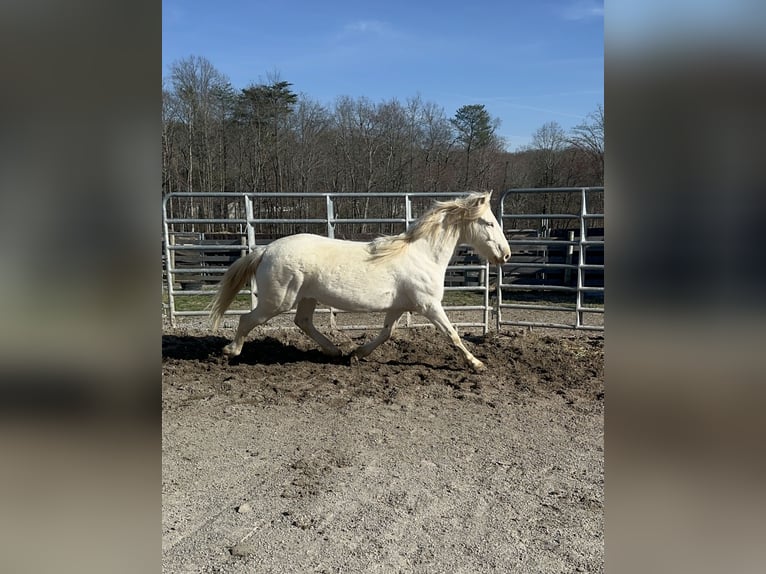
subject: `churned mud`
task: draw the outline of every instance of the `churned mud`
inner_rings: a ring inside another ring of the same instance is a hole
[[[229,328],[215,335],[201,327],[165,328],[163,338],[163,564],[165,572],[430,572],[603,572],[603,335],[518,330],[484,336],[461,333],[468,347],[488,368],[479,374],[465,368],[458,353],[432,328],[401,330],[364,360],[328,359],[298,330],[254,331],[239,357],[228,361],[219,352],[233,332]],[[373,337],[374,333],[335,332],[332,337],[345,352]]]

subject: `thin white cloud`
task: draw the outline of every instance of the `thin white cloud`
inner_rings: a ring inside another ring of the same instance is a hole
[[[569,118],[579,119],[583,119],[587,116],[580,114],[576,114],[565,111],[543,107],[524,104],[507,97],[485,96],[475,96],[455,94],[458,97],[468,101],[472,101],[490,104],[496,109],[503,107],[532,111]],[[559,94],[548,94],[539,97],[555,97],[559,95],[574,94],[578,92],[563,92]],[[587,91],[583,91],[582,94],[587,94]],[[592,92],[595,94],[599,92]]]
[[[378,36],[383,36],[389,34],[391,31],[389,24],[385,22],[376,20],[360,20],[346,24],[343,29],[345,33],[366,34],[370,34]]]
[[[163,2],[162,11],[163,23],[167,24],[176,25],[183,23],[187,14],[183,8],[174,2]]]
[[[533,100],[549,98],[555,98],[575,96],[580,96],[603,95],[603,89],[597,90],[577,90],[531,94],[524,96],[524,98],[528,100]],[[517,103],[520,98],[514,98],[501,96],[497,96],[486,99],[509,103]]]
[[[503,102],[507,107],[532,111],[563,117],[579,119],[584,119],[585,116],[578,114],[574,114],[567,112],[545,108],[509,102]]]
[[[598,18],[603,18],[604,14],[604,5],[603,0],[574,0],[558,7],[559,16],[566,20],[575,21],[580,21]]]

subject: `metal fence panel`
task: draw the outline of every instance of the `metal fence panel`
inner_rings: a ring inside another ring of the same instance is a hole
[[[496,326],[499,331],[503,325],[592,330],[604,331],[604,238],[603,187],[514,189],[505,192],[500,198],[498,218],[511,246],[512,258],[498,270],[496,288]],[[521,318],[527,316],[533,311],[536,319]]]
[[[171,324],[175,326],[177,316],[207,316],[206,303],[211,301],[221,277],[231,263],[254,248],[282,236],[302,232],[309,232],[333,238],[368,240],[380,235],[388,235],[402,232],[437,199],[447,199],[467,195],[463,193],[377,193],[363,194],[341,193],[229,193],[198,192],[194,193],[171,193],[163,198],[163,243],[166,308]],[[488,263],[481,263],[466,246],[461,246],[448,269],[449,280],[445,285],[445,310],[450,313],[455,327],[481,328],[485,334],[490,326],[490,269]],[[379,329],[382,322],[371,325],[344,320],[344,311],[319,307],[316,313],[326,316],[332,328],[355,330]],[[239,292],[249,300],[246,308],[228,310],[226,315],[243,315],[256,305],[255,287],[252,281],[250,287]],[[406,314],[403,322],[410,327],[429,325]],[[194,303],[194,308],[182,308],[181,300]],[[478,320],[468,320],[468,315],[477,315]]]
[[[496,214],[513,250],[510,261],[497,268],[479,260],[467,246],[459,246],[445,277],[445,307],[456,327],[481,328],[485,334],[491,325],[499,330],[505,325],[571,329],[604,330],[604,240],[603,187],[578,188],[514,189],[501,194]],[[219,279],[232,262],[259,245],[284,235],[305,232],[346,239],[366,240],[403,231],[436,200],[466,195],[462,193],[379,193],[363,194],[341,193],[209,193],[171,193],[163,198],[163,249],[165,308],[172,324],[181,316],[205,316]],[[359,324],[339,310],[319,307],[317,314],[326,318],[330,326],[339,329],[378,329],[380,324]],[[228,310],[227,315],[244,314],[257,303],[253,284],[241,292],[240,308]],[[403,320],[406,326],[429,326],[407,314]],[[479,315],[471,321],[469,315]]]

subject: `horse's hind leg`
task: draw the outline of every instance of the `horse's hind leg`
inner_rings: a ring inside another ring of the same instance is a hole
[[[296,325],[319,345],[324,353],[331,356],[336,357],[340,356],[342,352],[336,345],[320,332],[316,328],[313,323],[313,314],[317,304],[316,299],[301,299],[297,307],[294,321]]]
[[[396,324],[398,320],[403,313],[403,311],[391,309],[387,313],[384,320],[384,327],[374,339],[359,347],[353,351],[353,355],[359,358],[365,357],[367,356],[382,343],[389,339],[396,327]]]
[[[238,356],[241,352],[245,339],[251,330],[258,326],[263,324],[273,317],[281,312],[281,310],[271,308],[267,309],[262,303],[262,300],[259,300],[257,307],[248,313],[240,316],[237,332],[233,341],[224,347],[223,353],[229,356],[234,357]]]

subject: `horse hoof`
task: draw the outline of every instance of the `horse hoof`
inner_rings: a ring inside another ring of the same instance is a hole
[[[223,348],[223,354],[229,357],[235,357],[239,355],[240,351],[235,348],[232,344],[228,345]]]
[[[477,360],[471,364],[472,368],[477,372],[480,372],[486,370],[486,367],[484,363],[478,360]]]

